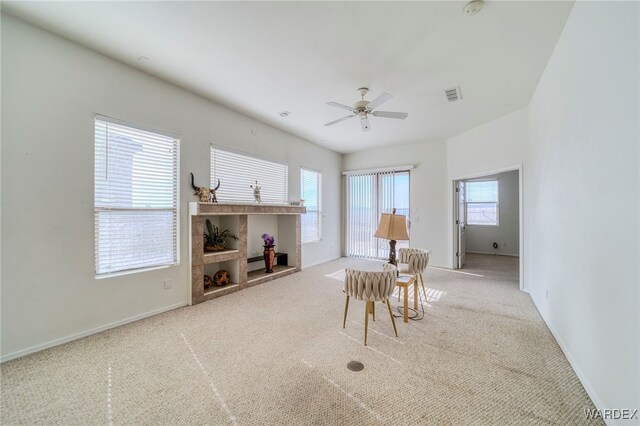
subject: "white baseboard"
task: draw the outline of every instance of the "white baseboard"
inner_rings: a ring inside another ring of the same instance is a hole
[[[0,363],[8,361],[53,347],[94,334],[129,323],[153,316],[175,309],[186,306],[187,302],[182,302],[176,304],[150,311],[107,324],[81,332],[60,338],[24,349],[7,354],[0,357]]]
[[[473,251],[468,251],[468,250],[464,253],[471,254],[475,254],[494,255],[508,256],[515,257],[520,257],[519,254],[514,254],[498,252],[493,252]]]
[[[342,256],[339,256],[335,257],[329,258],[322,260],[309,264],[305,264],[301,269],[303,270],[312,267],[317,266],[321,264],[329,262],[340,258]]]
[[[547,318],[533,294],[534,293],[528,292],[535,306],[538,311],[557,342],[585,390],[597,409],[604,410],[606,407],[589,382],[578,365],[575,359],[567,347],[563,339],[559,335],[552,324]],[[604,419],[605,423],[608,425],[612,424],[610,419]]]

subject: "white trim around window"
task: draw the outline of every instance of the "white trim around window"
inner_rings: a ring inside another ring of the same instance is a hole
[[[103,278],[171,266],[179,265],[179,139],[170,135],[154,132],[96,114],[94,121],[95,132],[94,137],[94,202],[95,278]]]

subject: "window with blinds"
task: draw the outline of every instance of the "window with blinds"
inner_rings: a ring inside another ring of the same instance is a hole
[[[301,198],[305,200],[306,213],[301,216],[301,242],[304,243],[317,241],[321,241],[321,173],[303,168],[301,170]]]
[[[287,204],[288,200],[288,166],[286,165],[226,150],[211,146],[210,155],[210,185],[214,189],[220,179],[220,187],[215,194],[219,202],[237,202],[254,203],[252,184],[255,188],[256,182],[260,189],[261,198],[264,203]]]
[[[95,268],[96,277],[105,277],[115,273],[178,264],[178,183],[179,139],[135,128],[101,117],[95,117],[95,174],[94,178]]]
[[[408,171],[397,171],[395,172],[381,172],[347,175],[346,189],[347,193],[346,216],[347,223],[346,238],[346,250],[348,256],[356,257],[384,259],[389,257],[389,241],[373,237],[382,213],[391,213],[394,207],[397,213],[409,217],[409,181],[410,175]],[[396,248],[409,247],[409,241],[397,241]]]
[[[475,225],[498,226],[498,180],[489,180],[487,181],[470,181],[466,183],[466,193],[467,225]]]

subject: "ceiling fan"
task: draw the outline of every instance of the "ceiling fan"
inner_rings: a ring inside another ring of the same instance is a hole
[[[357,89],[357,93],[361,96],[361,101],[356,102],[353,107],[334,102],[328,102],[327,105],[333,106],[351,111],[352,114],[325,124],[324,126],[330,126],[356,116],[360,117],[361,126],[363,132],[368,131],[371,129],[368,117],[370,115],[378,117],[398,119],[404,119],[408,117],[408,113],[402,112],[378,111],[373,111],[378,107],[394,97],[387,93],[383,93],[376,98],[371,102],[364,100],[364,96],[368,93],[369,89],[365,87]]]

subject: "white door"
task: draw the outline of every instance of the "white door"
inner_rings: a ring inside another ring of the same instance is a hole
[[[457,216],[456,220],[458,239],[457,260],[457,267],[458,269],[462,268],[465,262],[465,256],[466,252],[465,241],[466,217],[466,211],[465,196],[466,198],[465,182],[461,181],[458,181],[456,189],[458,201],[457,206]]]

